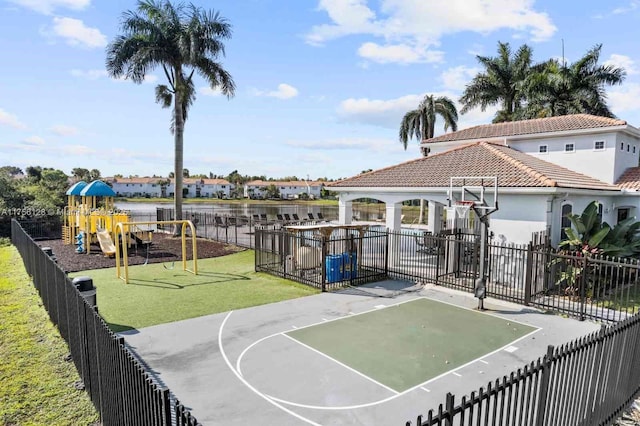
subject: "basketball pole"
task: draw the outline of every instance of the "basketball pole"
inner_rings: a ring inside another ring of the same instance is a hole
[[[479,277],[476,281],[475,286],[475,295],[478,299],[478,310],[485,310],[483,301],[486,295],[486,255],[488,231],[488,221],[487,219],[488,215],[479,215],[476,209],[474,207],[474,211],[481,222],[480,233],[480,260]]]

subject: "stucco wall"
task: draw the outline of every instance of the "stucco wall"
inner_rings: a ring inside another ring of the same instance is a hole
[[[615,166],[617,137],[615,133],[602,133],[585,135],[515,141],[508,142],[512,148],[577,172],[582,173],[608,183],[613,183],[617,179]],[[594,150],[595,141],[604,141],[604,150]],[[574,144],[574,152],[565,152],[565,144]],[[548,153],[539,152],[541,145],[547,145]]]
[[[529,195],[499,194],[498,203],[500,209],[490,216],[490,231],[493,232],[496,238],[503,239],[507,242],[521,244],[528,243],[531,239],[532,233],[545,230],[547,226],[547,196],[543,195]]]

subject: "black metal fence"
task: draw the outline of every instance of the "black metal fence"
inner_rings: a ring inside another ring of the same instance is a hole
[[[418,416],[415,424],[422,426],[443,425],[447,426],[498,425],[539,426],[553,425],[572,426],[610,425],[627,408],[640,392],[640,328],[640,315],[636,315],[599,331],[556,348],[549,346],[546,355],[516,371],[464,397],[456,404],[454,396],[448,393],[444,404],[440,404],[437,410],[431,410],[424,416]],[[408,420],[407,426],[414,424]]]
[[[386,277],[385,265],[388,236],[386,232],[372,231],[362,232],[356,229],[336,229],[329,235],[321,233],[318,229],[293,231],[266,227],[255,227],[255,264],[256,271],[268,273],[310,285],[325,291],[344,287],[349,285],[353,286],[380,280]]]
[[[565,254],[555,251],[542,240],[534,240],[526,245],[502,244],[495,241],[489,241],[486,252],[487,296],[575,316],[582,320],[591,319],[607,322],[620,321],[640,311],[640,261],[636,259],[613,258],[595,255]],[[422,281],[473,293],[480,268],[480,242],[478,236],[458,233],[436,235],[399,232],[389,232],[389,247],[386,273],[389,278]]]
[[[68,345],[71,357],[80,375],[83,384],[99,414],[103,425],[151,425],[166,426],[197,425],[198,423],[177,400],[171,397],[169,389],[157,384],[125,344],[123,339],[112,332],[94,307],[85,298],[55,261],[40,248],[19,222],[13,220],[11,230],[11,241],[17,248],[51,319]]]

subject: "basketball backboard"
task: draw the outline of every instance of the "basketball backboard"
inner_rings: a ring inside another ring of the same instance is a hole
[[[473,208],[477,210],[483,210],[487,214],[498,209],[498,179],[494,176],[457,176],[450,178],[450,185],[448,195],[449,207],[454,207],[457,205],[463,205],[473,203]]]

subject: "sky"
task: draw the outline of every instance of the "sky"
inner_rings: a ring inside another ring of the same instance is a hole
[[[526,43],[533,48],[534,62],[563,55],[569,62],[577,60],[596,44],[603,44],[600,62],[624,67],[628,76],[622,85],[607,89],[609,105],[616,116],[640,127],[640,51],[636,45],[640,35],[640,0],[580,1],[534,0],[195,0],[195,5],[217,11],[231,23],[234,36],[225,42],[226,56],[220,60],[237,85],[235,96],[229,100],[197,78],[197,98],[185,127],[184,166],[193,174],[226,175],[237,169],[240,174],[337,179],[420,157],[418,141],[412,139],[405,151],[397,136],[402,115],[415,108],[426,93],[458,100],[465,86],[480,69],[475,55],[495,56],[498,42],[509,42],[514,50]],[[102,176],[167,176],[173,169],[173,137],[170,132],[170,111],[155,103],[154,86],[166,82],[161,69],[150,70],[143,84],[109,78],[105,68],[106,47],[119,33],[123,12],[137,8],[135,0],[0,0],[0,165],[54,167],[69,173],[76,167],[101,170]],[[490,108],[483,112],[477,109],[460,116],[458,128],[490,123],[496,109]],[[438,121],[435,134],[442,134],[444,122]]]

